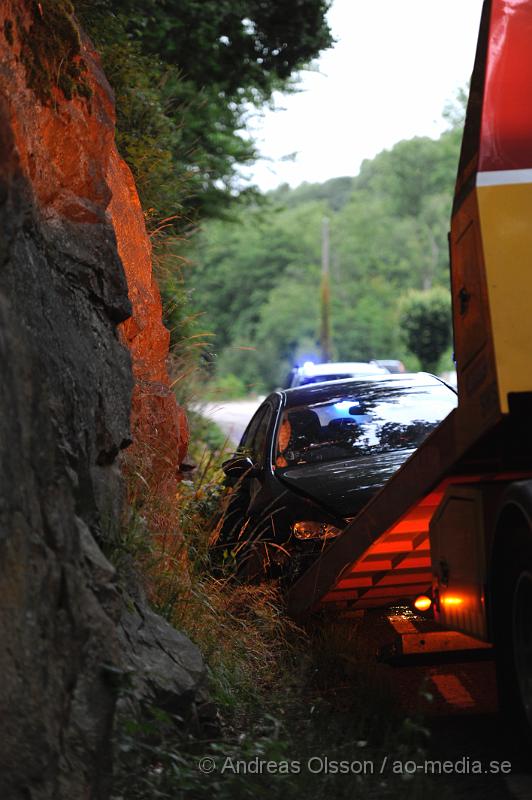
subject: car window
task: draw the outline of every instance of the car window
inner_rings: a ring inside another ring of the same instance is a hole
[[[254,463],[261,467],[264,463],[264,453],[267,440],[269,426],[272,416],[272,409],[270,405],[266,405],[258,410],[252,419],[242,438],[238,450],[243,453],[250,456]]]
[[[269,406],[261,419],[257,427],[252,447],[253,447],[253,459],[256,464],[263,467],[265,460],[265,451],[267,443],[270,424],[272,416],[272,410]]]
[[[381,384],[357,394],[344,395],[322,403],[317,402],[286,409],[283,414],[277,435],[275,464],[278,469],[297,465],[376,455],[401,449],[413,449],[418,447],[431,430],[456,406],[456,395],[443,385],[385,386]]]
[[[255,435],[259,423],[265,411],[266,408],[260,407],[249,423],[241,439],[238,448],[239,452],[243,452],[247,450]]]

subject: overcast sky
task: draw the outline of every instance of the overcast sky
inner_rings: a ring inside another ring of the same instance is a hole
[[[304,72],[298,95],[277,97],[277,105],[284,110],[265,113],[263,119],[254,122],[253,131],[264,157],[251,171],[250,176],[264,191],[285,182],[295,186],[304,181],[320,182],[336,176],[357,174],[362,160],[371,157],[400,140],[418,135],[437,137],[445,127],[441,114],[444,105],[469,78],[472,70],[482,4],[482,0],[335,0],[328,15],[336,45],[319,59],[319,73]],[[293,152],[298,153],[294,162],[281,160]]]

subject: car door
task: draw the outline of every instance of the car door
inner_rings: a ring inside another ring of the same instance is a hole
[[[253,524],[250,519],[259,512],[263,503],[268,475],[267,470],[271,470],[271,439],[276,419],[279,402],[275,403],[268,400],[260,406],[248,425],[238,446],[237,453],[249,457],[257,468],[257,474],[242,477],[234,484],[234,488],[224,513],[224,520],[221,533],[222,541],[229,542],[238,539],[243,526]]]
[[[270,398],[269,406],[261,418],[255,429],[253,439],[250,445],[252,450],[251,457],[258,469],[257,474],[250,478],[246,487],[247,497],[246,517],[250,538],[257,538],[266,541],[276,537],[277,524],[285,509],[285,503],[284,496],[286,492],[275,477],[273,469],[273,442],[277,428],[282,400],[281,395],[275,395]]]
[[[244,436],[239,449],[243,448],[244,454],[249,456],[258,470],[257,474],[243,481],[243,485],[249,499],[250,511],[255,504],[256,499],[263,489],[268,476],[267,472],[271,464],[271,437],[275,413],[272,402],[267,402],[257,412]]]

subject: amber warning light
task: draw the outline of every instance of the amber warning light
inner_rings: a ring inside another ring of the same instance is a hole
[[[431,606],[432,602],[428,596],[424,595],[421,595],[416,598],[414,602],[414,606],[418,611],[423,612],[428,611]]]
[[[458,606],[463,604],[463,598],[458,596],[445,595],[441,600],[441,603],[445,606]]]

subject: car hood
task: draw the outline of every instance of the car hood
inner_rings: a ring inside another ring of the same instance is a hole
[[[356,514],[414,451],[413,449],[402,449],[388,453],[326,463],[300,465],[276,471],[276,477],[296,491],[302,493],[315,500],[333,512],[345,518]]]

